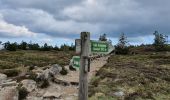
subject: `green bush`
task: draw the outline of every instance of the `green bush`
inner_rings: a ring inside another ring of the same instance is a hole
[[[125,47],[123,48],[119,46],[115,46],[115,48],[116,54],[120,54],[124,55],[129,54],[129,50],[130,51],[128,47]]]

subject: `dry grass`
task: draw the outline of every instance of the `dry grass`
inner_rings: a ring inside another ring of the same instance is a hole
[[[138,55],[130,56],[132,55],[123,56],[119,55],[114,55],[110,57],[107,64],[97,72],[96,77],[98,78],[94,78],[91,82],[89,90],[89,96],[92,98],[96,98],[95,94],[98,93],[103,93],[104,97],[109,98],[111,98],[123,100],[139,100],[137,99],[144,100],[148,99],[159,100],[163,100],[161,99],[169,100],[170,98],[170,55],[163,54],[159,54],[153,55],[149,54],[151,55]],[[122,97],[117,97],[113,94],[118,91],[122,91],[126,94]]]
[[[69,62],[71,58],[74,54],[74,53],[70,51],[66,52],[60,51],[20,51],[10,52],[4,51],[0,51],[0,72],[1,72],[8,69],[14,69],[23,68],[29,66],[35,66],[42,67],[53,64],[58,64],[62,66],[69,64]]]

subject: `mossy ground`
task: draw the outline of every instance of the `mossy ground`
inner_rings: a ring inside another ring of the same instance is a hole
[[[90,100],[170,100],[170,55],[165,53],[155,53],[153,54],[124,55],[115,55],[111,56],[108,60],[108,63],[98,71],[95,77],[91,80],[89,88],[89,92]],[[117,97],[113,94],[120,91],[124,92],[124,96],[118,97]],[[99,96],[97,95],[100,94]]]

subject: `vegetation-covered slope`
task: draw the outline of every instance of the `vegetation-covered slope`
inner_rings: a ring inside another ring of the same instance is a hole
[[[0,72],[7,74],[6,73],[6,72],[10,73],[16,73],[16,75],[22,70],[26,69],[25,68],[37,66],[38,67],[42,67],[54,64],[58,64],[62,66],[67,65],[68,65],[71,58],[74,54],[74,52],[72,51],[65,52],[63,51],[32,51],[26,50],[28,51],[16,51],[12,52],[6,51],[0,51]],[[9,75],[12,76],[16,76],[14,75]],[[10,69],[10,72],[9,71]]]
[[[116,99],[125,100],[145,100],[149,99],[158,100],[170,100],[170,55],[169,55],[165,53],[160,53],[158,54],[138,55],[125,55],[127,56],[121,55],[114,55],[110,57],[107,64],[98,71],[96,75],[92,80],[90,84],[89,93],[90,98],[93,100],[118,100]],[[116,96],[117,93],[121,94],[123,96]]]

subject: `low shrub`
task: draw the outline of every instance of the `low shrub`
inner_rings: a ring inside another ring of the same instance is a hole
[[[37,74],[33,72],[29,72],[28,75],[29,75],[28,79],[33,79],[31,80],[37,81]]]
[[[29,93],[26,88],[22,87],[19,86],[18,88],[19,94],[18,96],[18,100],[25,100],[27,96]]]
[[[7,75],[9,77],[14,77],[19,75],[20,71],[21,70],[13,69],[8,69],[10,70],[5,70],[3,73]]]
[[[39,87],[42,88],[46,88],[50,85],[48,80],[46,78],[44,81],[43,79],[40,83],[39,81]]]
[[[63,67],[61,72],[59,73],[62,75],[67,75],[68,73],[68,71]]]
[[[31,71],[32,70],[36,68],[33,66],[29,66],[29,70]]]
[[[119,46],[115,46],[115,50],[116,54],[120,54],[124,55],[129,54],[130,51],[128,47],[125,47],[123,48]]]

